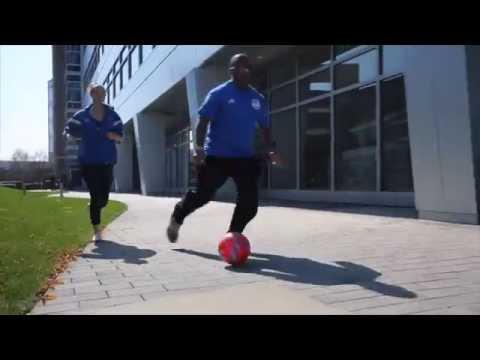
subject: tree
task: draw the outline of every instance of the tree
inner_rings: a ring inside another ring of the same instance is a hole
[[[21,161],[28,161],[29,159],[29,154],[25,151],[21,149],[16,149],[14,153],[12,155],[12,161],[18,162]]]
[[[32,161],[43,162],[47,162],[48,160],[48,156],[44,151],[40,150],[41,151],[36,151],[33,156],[30,157],[31,162]]]

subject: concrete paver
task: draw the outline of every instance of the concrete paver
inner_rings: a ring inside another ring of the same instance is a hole
[[[480,227],[471,225],[451,224],[409,218],[409,210],[343,207],[316,209],[299,208],[268,203],[262,205],[257,216],[244,232],[250,238],[253,254],[244,269],[233,269],[218,259],[217,244],[228,226],[234,205],[222,202],[212,202],[186,219],[177,244],[169,244],[165,235],[165,228],[177,198],[148,197],[131,194],[112,194],[111,198],[127,203],[129,210],[113,222],[105,233],[108,241],[87,246],[82,257],[70,265],[63,277],[65,283],[57,286],[57,299],[36,306],[31,314],[133,313],[163,313],[203,313],[222,308],[225,313],[270,313],[276,309],[281,312],[305,306],[304,310],[321,313],[388,314],[480,314]],[[284,304],[277,305],[274,294],[284,296]],[[81,193],[70,193],[65,196],[88,197]],[[244,307],[238,297],[249,303]]]

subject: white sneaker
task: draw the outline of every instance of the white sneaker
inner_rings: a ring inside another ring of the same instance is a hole
[[[103,240],[102,231],[96,231],[92,239],[93,242],[98,242]]]
[[[177,242],[178,237],[179,229],[181,225],[177,223],[173,217],[171,217],[170,222],[167,228],[167,236],[170,242],[173,243]]]

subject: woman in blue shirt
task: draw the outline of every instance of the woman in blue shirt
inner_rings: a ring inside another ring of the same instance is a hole
[[[119,116],[112,108],[104,103],[106,92],[102,85],[91,84],[87,90],[92,99],[92,104],[74,115],[66,124],[65,132],[71,136],[81,139],[79,150],[79,161],[81,165],[82,174],[90,193],[90,218],[94,232],[93,242],[103,240],[100,226],[101,218],[101,209],[107,205],[113,178],[113,168],[117,161],[116,142],[121,142],[123,135],[123,124]]]

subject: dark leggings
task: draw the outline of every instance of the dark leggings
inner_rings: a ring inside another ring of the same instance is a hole
[[[84,165],[82,168],[82,175],[87,185],[90,195],[90,218],[92,225],[99,225],[101,221],[101,209],[107,205],[111,186],[113,179],[113,165]]]
[[[242,233],[247,224],[256,216],[258,207],[258,187],[257,183],[260,173],[260,165],[258,160],[253,158],[237,159],[207,157],[204,164],[198,168],[198,181],[195,191],[188,191],[182,200],[176,204],[174,211],[172,215],[178,224],[182,224],[185,218],[197,209],[205,205],[213,198],[216,192],[226,181],[230,176],[236,184],[238,194],[234,213],[228,231]]]

